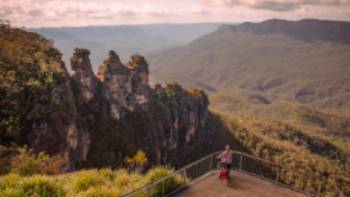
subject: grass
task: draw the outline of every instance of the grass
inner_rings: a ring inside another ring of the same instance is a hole
[[[142,174],[126,171],[125,169],[113,170],[109,169],[89,170],[84,170],[70,174],[54,176],[21,176],[17,174],[10,174],[0,177],[0,197],[7,197],[76,197],[118,197],[158,180],[173,173],[175,171],[168,167],[160,166],[150,169],[146,174]],[[162,196],[162,192],[169,192],[179,187],[185,183],[183,177],[179,176],[168,178],[163,184],[165,185],[157,185],[153,191],[154,196]],[[147,197],[152,195],[150,191],[145,191],[137,194],[137,196]]]

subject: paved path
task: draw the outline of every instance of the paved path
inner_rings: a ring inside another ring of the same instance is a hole
[[[218,180],[218,174],[216,173],[202,179],[194,183],[188,188],[175,196],[178,197],[306,197],[306,195],[297,192],[274,184],[264,180],[242,173],[234,171],[232,174],[233,179],[232,188],[226,187],[226,183]]]

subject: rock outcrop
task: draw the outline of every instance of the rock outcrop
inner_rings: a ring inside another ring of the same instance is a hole
[[[76,99],[70,77],[64,64],[61,59],[62,55],[57,49],[53,48],[52,43],[39,35],[34,33],[29,33],[19,29],[15,29],[0,23],[1,46],[0,53],[0,146],[10,148],[14,145],[19,146],[27,145],[37,153],[43,151],[52,156],[53,163],[58,166],[59,170],[73,170],[81,167],[86,160],[88,155],[90,144],[90,134],[87,129],[76,105]],[[87,94],[86,98],[90,99],[91,94]]]
[[[151,87],[149,83],[149,67],[145,58],[138,54],[131,57],[125,66],[114,51],[110,51],[109,56],[99,68],[97,77],[93,76],[86,51],[81,59],[86,64],[76,64],[72,61],[73,69],[79,68],[73,76],[75,86],[76,95],[89,96],[80,98],[86,103],[79,103],[78,109],[91,108],[102,109],[107,106],[106,114],[100,111],[90,111],[88,116],[92,116],[88,127],[92,135],[91,139],[92,143],[91,150],[87,163],[99,166],[108,165],[118,165],[122,161],[122,157],[138,149],[145,150],[152,163],[165,164],[177,164],[186,163],[187,153],[198,148],[214,133],[206,128],[208,116],[208,98],[204,92],[195,88],[186,90],[176,83],[170,83],[163,86],[159,84]],[[80,59],[76,56],[81,53],[81,49],[77,49],[72,59]],[[91,102],[87,104],[93,98],[98,98],[98,102]],[[101,88],[96,91],[97,84],[101,84]],[[95,106],[98,103],[102,106]]]
[[[89,57],[90,52],[88,50],[84,49],[76,49],[72,58],[71,59],[71,66],[75,73],[72,77],[73,80],[76,88],[79,93],[78,97],[82,102],[87,103],[94,99],[95,94],[96,95],[99,82],[97,78],[94,74],[92,68]]]
[[[19,146],[27,145],[37,153],[43,151],[52,157],[53,168],[58,171],[69,171],[85,167],[120,166],[125,156],[131,155],[140,149],[146,152],[149,159],[149,164],[166,164],[179,166],[218,148],[213,146],[214,130],[211,126],[215,122],[208,111],[208,99],[203,91],[196,89],[184,89],[176,83],[172,83],[151,87],[149,83],[149,66],[145,58],[140,55],[133,55],[125,66],[114,51],[110,51],[109,56],[100,67],[97,76],[93,72],[89,57],[90,53],[87,49],[76,49],[71,60],[71,66],[74,73],[70,76],[63,62],[61,53],[53,47],[51,42],[37,34],[27,32],[0,24],[0,32],[2,36],[0,52],[0,146],[10,148],[15,144]]]

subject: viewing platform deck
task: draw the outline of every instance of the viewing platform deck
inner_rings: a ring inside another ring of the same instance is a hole
[[[152,197],[164,196],[167,197],[295,197],[318,196],[345,197],[342,191],[338,188],[336,184],[329,182],[326,189],[322,184],[317,191],[308,191],[300,190],[293,184],[288,184],[281,180],[280,172],[283,172],[283,167],[277,163],[269,161],[238,151],[232,151],[233,156],[231,176],[232,180],[231,188],[227,186],[227,183],[218,179],[218,173],[220,169],[220,164],[217,157],[221,152],[215,152],[185,166],[171,174],[151,183],[122,196],[125,197],[135,197],[142,196],[146,192]],[[166,184],[173,180],[175,176],[183,180],[184,184],[178,188],[170,190]]]
[[[173,196],[178,197],[203,197],[201,196],[210,197],[308,197],[305,194],[289,189],[259,178],[237,171],[231,172],[232,182],[232,187],[227,187],[225,182],[218,180],[218,173],[212,173],[190,184],[190,186],[182,191]]]

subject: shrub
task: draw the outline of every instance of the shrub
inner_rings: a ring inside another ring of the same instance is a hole
[[[11,163],[11,171],[15,173],[17,173],[24,176],[29,176],[35,174],[39,174],[43,173],[43,168],[49,158],[46,154],[42,152],[38,154],[33,153],[33,150],[28,148],[29,147],[26,147],[22,148],[18,148],[18,155],[14,157]]]
[[[100,186],[102,187],[93,187],[88,189],[87,191],[79,193],[78,197],[117,197],[121,196],[121,192],[117,189],[114,187]]]
[[[13,188],[17,186],[18,186],[18,185],[22,180],[22,179],[19,175],[15,174],[8,174],[8,175],[0,177],[0,191],[5,189],[6,188]]]
[[[136,173],[128,173],[126,170],[122,169],[115,172],[115,174],[114,185],[115,183],[116,187],[120,188],[123,193],[127,193],[136,189],[143,186],[144,185],[143,181],[143,177],[140,174]]]
[[[115,177],[115,173],[110,169],[108,168],[104,168],[102,170],[101,168],[98,172],[100,176],[101,175],[103,178],[107,178],[109,181],[113,181]]]
[[[74,193],[77,193],[88,190],[89,189],[92,187],[96,187],[105,184],[104,180],[99,175],[97,172],[98,171],[94,171],[90,170],[91,171],[84,171],[77,173],[79,174],[74,175],[72,183],[72,189]]]
[[[39,176],[29,177],[25,178],[14,174],[9,174],[11,175],[4,176],[0,178],[0,197],[30,197],[34,196],[43,197],[58,197],[65,196],[65,194],[62,186],[49,179],[45,177]]]
[[[13,148],[10,148],[3,146],[0,144],[0,174],[4,174],[8,173],[11,169],[11,158],[13,155]]]
[[[119,187],[124,187],[131,183],[129,182],[131,181],[129,175],[127,171],[123,169],[116,171],[115,176],[115,184]]]
[[[133,159],[137,166],[138,165],[142,167],[146,164],[147,164],[148,160],[145,153],[141,150],[138,150],[136,154],[133,157]]]
[[[0,196],[3,197],[23,197],[24,195],[23,191],[16,188],[7,188],[5,189],[0,191]]]
[[[21,187],[23,191],[24,195],[22,196],[27,197],[37,196],[44,197],[61,197],[65,196],[65,194],[62,186],[49,179],[45,177],[39,176],[34,176],[36,177],[29,178],[25,180]]]
[[[173,176],[160,183],[156,185],[154,191],[153,191],[155,196],[162,196],[165,194],[170,192],[184,184],[184,178],[181,176]],[[145,184],[149,184],[174,173],[174,170],[167,167],[161,166],[160,167],[156,167],[148,171],[145,177]]]
[[[133,170],[137,170],[138,172],[142,172],[144,167],[148,162],[148,159],[146,155],[142,150],[138,150],[132,158],[128,157],[128,156],[124,158],[124,160],[127,166]]]
[[[0,179],[0,196],[3,197],[20,197],[24,196],[24,194],[22,188],[20,188],[21,182],[22,180],[20,176],[15,174],[8,174],[10,175],[2,176]]]

